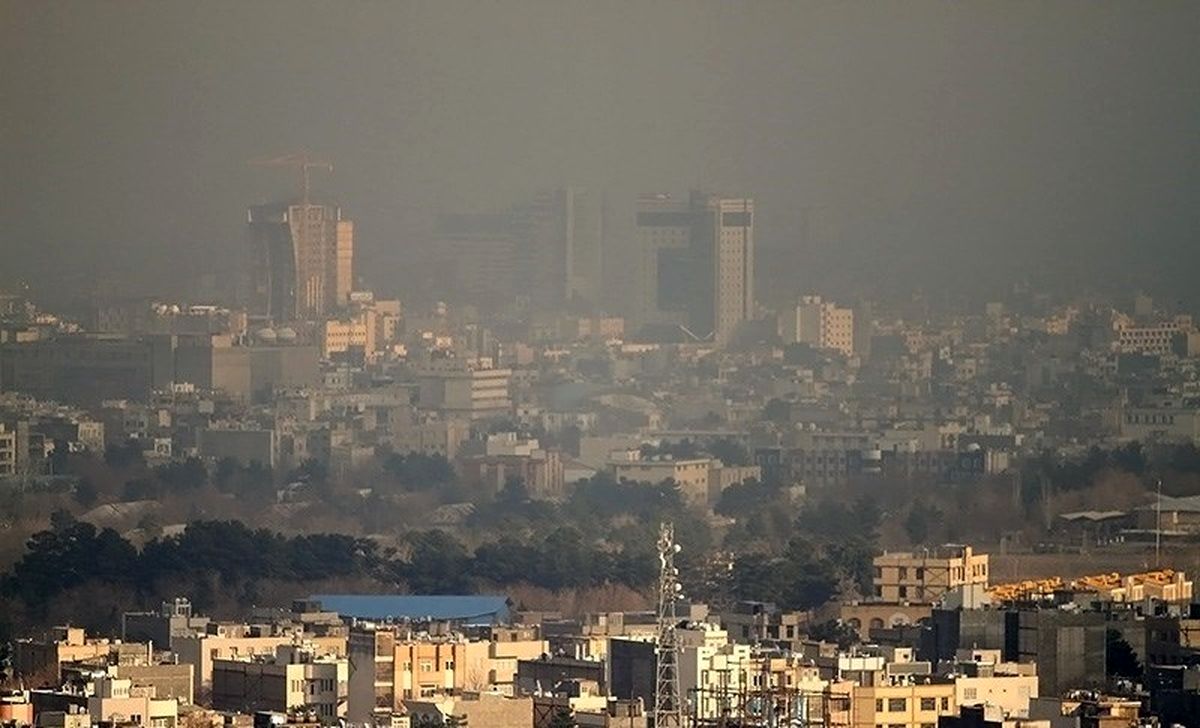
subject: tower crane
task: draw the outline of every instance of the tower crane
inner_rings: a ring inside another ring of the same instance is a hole
[[[310,175],[311,170],[333,171],[333,165],[329,162],[315,159],[305,150],[271,158],[260,158],[248,161],[249,165],[259,167],[287,167],[295,169],[299,173],[302,204],[307,207],[310,203],[311,184]]]

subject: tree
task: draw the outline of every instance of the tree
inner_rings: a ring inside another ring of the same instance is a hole
[[[84,477],[76,485],[73,494],[75,501],[81,506],[88,509],[97,503],[99,496],[99,490],[91,479]]]
[[[208,482],[208,473],[202,461],[195,457],[190,457],[181,462],[170,462],[155,469],[156,478],[168,489],[198,489]]]
[[[60,508],[53,511],[50,515],[50,527],[53,532],[58,533],[64,533],[77,523],[73,515],[65,509]]]
[[[742,444],[730,438],[720,438],[711,442],[706,449],[714,457],[721,461],[724,466],[745,466],[750,464],[751,460],[750,454]]]
[[[717,502],[714,507],[714,511],[718,514],[733,518],[743,517],[757,512],[766,507],[776,507],[775,499],[779,493],[779,489],[764,485],[752,477],[742,482],[733,484],[721,492]]]
[[[69,443],[62,439],[55,439],[53,449],[49,456],[49,472],[52,474],[63,474],[69,472],[69,456],[70,450]]]
[[[919,501],[912,506],[904,523],[905,531],[912,545],[919,545],[927,542],[930,538],[932,529],[941,524],[942,514],[940,510]]]
[[[1134,650],[1118,630],[1108,629],[1106,635],[1106,660],[1109,675],[1131,679],[1140,679],[1143,675],[1143,669]]]
[[[456,478],[453,467],[445,457],[440,455],[427,455],[416,451],[405,455],[391,454],[383,462],[383,470],[397,481],[403,491],[418,491],[433,490],[455,482]]]
[[[471,592],[470,567],[470,558],[462,544],[444,531],[429,530],[410,533],[406,538],[411,551],[408,561],[400,565],[399,572],[414,594],[458,594]]]
[[[779,424],[785,424],[790,421],[791,413],[791,407],[788,402],[775,398],[767,402],[763,412],[763,419]]]
[[[153,481],[143,478],[138,478],[127,481],[124,485],[122,491],[122,499],[127,502],[145,500],[156,500],[160,497],[162,490],[157,481]]]
[[[141,444],[131,439],[122,445],[109,445],[105,452],[105,462],[111,467],[120,469],[135,466],[145,466],[145,461]]]
[[[832,619],[811,626],[806,630],[809,637],[819,641],[836,643],[840,649],[845,650],[860,642],[858,632],[846,623],[838,619]]]
[[[817,557],[812,544],[802,538],[793,538],[782,555],[774,557],[761,554],[746,554],[735,559],[733,572],[734,590],[739,599],[772,602],[784,609],[803,610],[819,606],[830,600],[836,593],[837,581],[830,562]]]
[[[506,504],[519,504],[529,500],[530,496],[528,488],[523,478],[516,475],[510,475],[506,480],[498,494],[498,500]]]

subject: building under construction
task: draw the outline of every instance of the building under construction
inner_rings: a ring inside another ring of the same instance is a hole
[[[352,286],[353,222],[343,219],[340,207],[321,204],[283,203],[250,207],[248,217],[252,255],[250,299],[248,303],[251,314],[280,323],[298,320],[311,320],[323,317],[348,301]]]
[[[688,701],[691,707],[685,724],[692,728],[831,728],[850,725],[851,699],[849,693],[839,693],[828,690],[809,690],[785,687],[768,687],[744,690],[718,689],[693,690]],[[722,706],[716,717],[701,716],[699,706],[714,703]]]

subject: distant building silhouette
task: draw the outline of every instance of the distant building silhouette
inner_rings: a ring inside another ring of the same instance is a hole
[[[636,319],[640,326],[678,325],[686,328],[691,335],[702,339],[710,337],[719,344],[727,343],[737,326],[752,316],[754,302],[754,200],[747,198],[729,198],[693,191],[685,203],[665,194],[642,195],[636,203],[636,233],[640,258],[639,304]]]

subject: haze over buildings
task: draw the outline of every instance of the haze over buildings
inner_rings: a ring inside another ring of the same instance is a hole
[[[93,273],[138,292],[162,293],[206,272],[227,277],[244,239],[242,213],[248,203],[277,203],[291,189],[285,174],[245,168],[247,160],[307,148],[334,162],[336,173],[313,182],[358,223],[359,277],[390,297],[422,281],[414,265],[439,213],[498,210],[552,188],[578,184],[608,197],[621,256],[634,254],[632,212],[636,192],[697,188],[754,198],[760,212],[756,233],[763,299],[779,301],[820,284],[824,294],[855,295],[863,288],[970,287],[1028,273],[1064,285],[1146,287],[1160,276],[1173,297],[1194,295],[1186,272],[1196,267],[1198,90],[1188,71],[1200,65],[1200,11],[1193,3],[989,3],[873,5],[777,2],[554,3],[541,1],[341,4],[271,0],[201,12],[191,3],[64,4],[7,0],[1,7],[0,140],[6,171],[0,182],[5,278],[74,275],[58,295],[90,287]]]
[[[0,600],[0,724],[5,728],[773,728],[1158,728],[1200,716],[1200,605],[1193,588],[1200,542],[1199,152],[1200,6],[1156,0],[1134,4],[878,3],[527,0],[349,3],[278,0],[84,4],[0,0]]]

